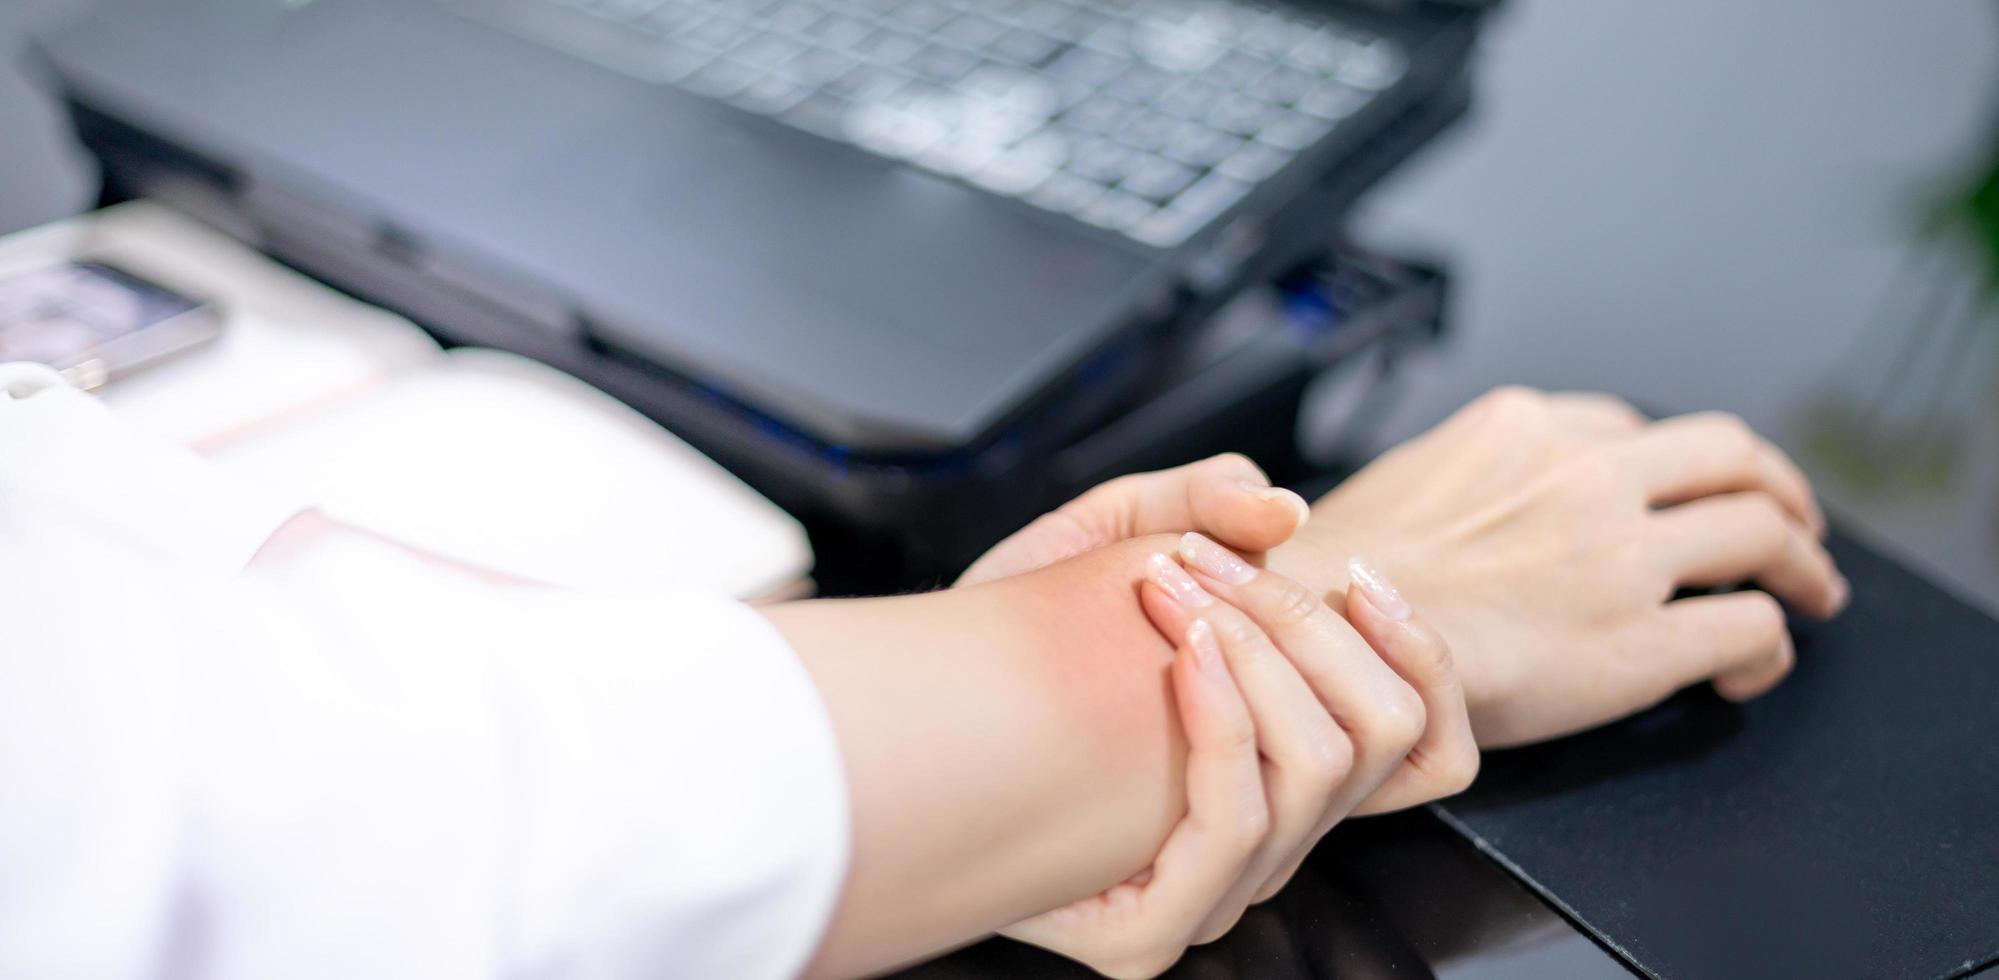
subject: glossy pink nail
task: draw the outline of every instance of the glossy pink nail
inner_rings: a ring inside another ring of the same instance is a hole
[[[1243,480],[1240,486],[1250,495],[1263,502],[1283,502],[1296,516],[1296,522],[1300,527],[1309,520],[1310,512],[1309,504],[1299,495],[1287,489],[1274,487],[1248,480]]]
[[[1412,613],[1411,607],[1387,578],[1360,558],[1356,557],[1349,561],[1350,584],[1364,591],[1371,602],[1391,620],[1402,621],[1409,619]]]
[[[1188,572],[1168,555],[1155,553],[1148,560],[1148,579],[1177,603],[1186,608],[1202,608],[1213,604],[1215,600]]]
[[[1232,552],[1199,533],[1189,531],[1179,542],[1179,554],[1191,566],[1218,581],[1231,585],[1243,585],[1253,580],[1257,574],[1257,569]]]

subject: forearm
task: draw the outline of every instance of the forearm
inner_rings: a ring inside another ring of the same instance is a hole
[[[1044,570],[978,587],[889,599],[795,603],[767,610],[817,682],[840,739],[853,799],[854,857],[838,915],[815,963],[815,973],[841,975],[878,969],[970,940],[1032,914],[1100,891],[1145,868],[1184,810],[1183,743],[1166,676],[1173,649],[1146,620],[1136,598],[1147,555],[1172,551],[1172,537],[1113,545]]]

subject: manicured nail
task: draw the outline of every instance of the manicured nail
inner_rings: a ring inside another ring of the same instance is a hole
[[[1360,558],[1356,557],[1349,561],[1350,582],[1364,591],[1371,602],[1391,620],[1404,621],[1410,618],[1412,611],[1409,605],[1387,578]]]
[[[1287,489],[1270,486],[1245,479],[1241,484],[1244,490],[1259,500],[1266,502],[1282,501],[1294,511],[1298,525],[1302,526],[1310,517],[1310,506],[1301,496]]]
[[[1203,608],[1214,603],[1214,597],[1201,587],[1191,575],[1168,555],[1155,553],[1148,560],[1148,578],[1178,604],[1187,608]]]
[[[1205,620],[1196,619],[1189,625],[1186,635],[1186,641],[1194,653],[1196,664],[1204,678],[1211,683],[1219,685],[1227,681],[1227,671],[1213,627]]]
[[[1254,580],[1258,571],[1234,553],[1196,532],[1189,532],[1179,541],[1179,554],[1189,565],[1219,581],[1231,585],[1242,585]]]

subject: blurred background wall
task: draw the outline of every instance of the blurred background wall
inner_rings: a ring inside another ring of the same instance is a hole
[[[1995,610],[1999,603],[1999,400],[1992,395],[1999,323],[1969,333],[1955,328],[1955,277],[1976,277],[1975,258],[1920,234],[1928,210],[1989,158],[1999,114],[1999,6],[1990,0],[1733,2],[1729,0],[1514,0],[1491,32],[1474,121],[1382,187],[1360,220],[1368,238],[1421,245],[1449,258],[1459,285],[1452,341],[1405,372],[1405,391],[1378,440],[1406,437],[1497,382],[1612,390],[1663,412],[1713,406],[1740,412],[1804,459],[1837,513],[1853,516],[1872,536]],[[89,168],[61,137],[59,121],[17,63],[0,70],[0,233],[86,208],[91,198]],[[0,5],[0,48],[17,51],[28,26],[79,5],[79,0],[11,0]]]

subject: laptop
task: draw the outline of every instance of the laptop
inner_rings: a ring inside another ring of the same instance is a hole
[[[210,221],[318,277],[411,315],[448,338],[512,349],[570,369],[642,407],[770,493],[809,484],[856,508],[928,472],[961,472],[1024,438],[1060,442],[1144,383],[1150,346],[1188,311],[1333,238],[1343,204],[1463,108],[1464,79],[1479,18],[1478,4],[1113,0],[108,0],[37,44],[114,193],[158,198]]]

